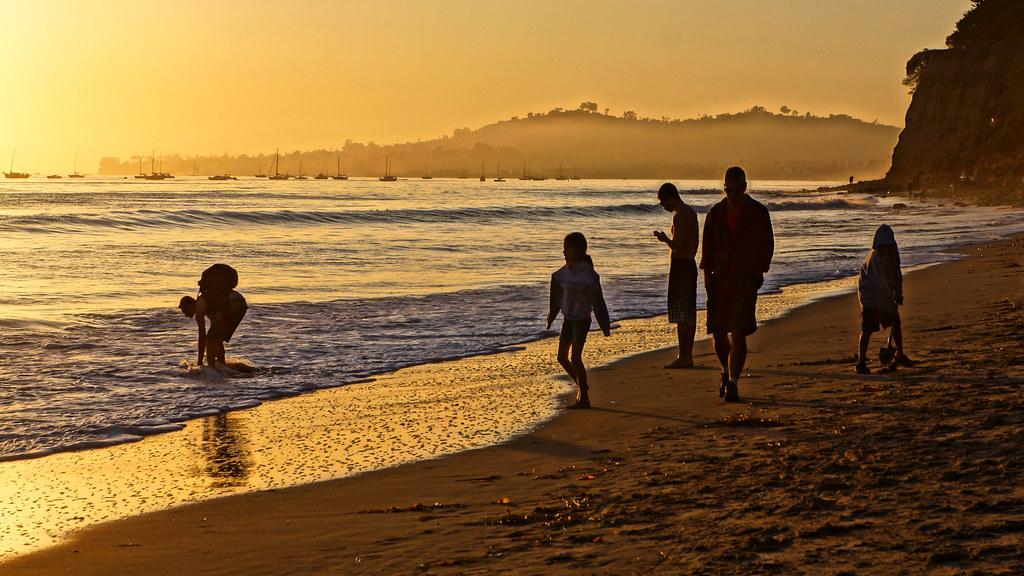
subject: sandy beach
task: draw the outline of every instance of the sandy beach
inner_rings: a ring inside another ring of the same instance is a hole
[[[668,371],[660,367],[672,358],[671,350],[654,351],[591,370],[593,410],[564,413],[532,433],[505,444],[333,481],[228,497],[108,523],[82,531],[66,543],[0,564],[0,574],[82,574],[601,573],[1021,573],[1024,569],[1024,462],[1019,453],[1024,434],[1023,241],[1010,240],[965,249],[967,258],[907,274],[904,316],[907,352],[921,364],[895,372],[858,376],[851,371],[858,324],[858,306],[852,293],[824,299],[764,325],[752,339],[747,375],[741,380],[742,405],[725,405],[717,398],[717,366],[707,340],[697,344],[698,370]]]

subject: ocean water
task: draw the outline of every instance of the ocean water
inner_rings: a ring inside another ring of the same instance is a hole
[[[555,333],[544,331],[549,275],[561,265],[561,238],[571,230],[586,233],[614,320],[663,314],[668,254],[651,231],[670,227],[670,216],[656,205],[654,181],[510,181],[499,183],[470,180],[229,181],[182,178],[161,182],[99,178],[79,181],[0,181],[0,460],[130,441],[149,434],[174,430],[186,419],[254,406],[268,400],[356,382],[406,366],[498,351]],[[905,266],[952,259],[951,247],[1024,231],[1024,210],[934,204],[902,199],[811,191],[828,182],[752,182],[751,194],[771,209],[777,242],[774,265],[763,290],[854,275],[877,225],[885,221],[895,228]],[[213,262],[230,262],[240,273],[239,289],[251,307],[227,351],[259,366],[255,377],[226,380],[197,374],[184,366],[195,358],[196,326],[174,308],[182,295],[193,294],[200,271]],[[717,181],[675,182],[701,217],[722,196]],[[537,397],[537,405],[549,406],[551,397]]]

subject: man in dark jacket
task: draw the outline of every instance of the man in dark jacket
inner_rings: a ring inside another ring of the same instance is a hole
[[[714,347],[722,368],[720,394],[728,402],[738,402],[738,380],[742,371],[747,351],[746,337],[757,329],[755,312],[757,293],[770,266],[774,251],[774,239],[770,216],[766,207],[746,194],[747,184],[744,171],[738,167],[731,167],[725,172],[724,185],[726,198],[712,207],[705,219],[703,235],[702,259],[700,265],[703,270],[707,295],[707,332],[713,335]]]

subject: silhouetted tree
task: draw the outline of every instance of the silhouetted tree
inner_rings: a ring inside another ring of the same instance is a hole
[[[623,114],[623,118],[627,120],[636,120],[637,116],[636,112],[632,111],[625,111]]]
[[[787,105],[782,105],[779,110],[781,114],[785,115],[789,115],[792,111],[792,109]]]
[[[597,102],[583,102],[579,105],[579,109],[584,111],[593,113],[597,112],[598,108]]]

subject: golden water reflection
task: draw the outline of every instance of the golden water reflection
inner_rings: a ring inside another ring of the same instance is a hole
[[[234,413],[227,413],[202,419],[201,454],[203,464],[201,469],[203,474],[211,480],[211,487],[218,488],[241,486],[246,483],[251,465],[245,420]]]
[[[547,377],[557,373],[552,339],[526,344],[516,351],[409,368],[360,384],[350,385],[263,404],[257,408],[189,422],[181,431],[149,437],[140,442],[102,449],[53,454],[40,459],[0,462],[0,560],[57,543],[75,530],[98,523],[226,495],[322,481],[494,444],[531,430],[557,413],[563,395],[572,390],[564,379]],[[675,328],[660,317],[619,322],[611,338],[595,337],[588,340],[587,361],[592,368],[628,355],[674,345]],[[855,282],[846,280],[794,287],[759,300],[759,317],[768,319],[827,293],[851,290]]]

